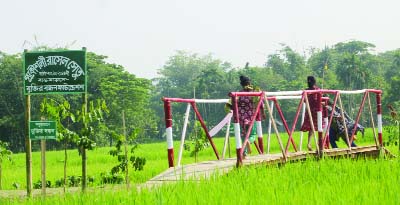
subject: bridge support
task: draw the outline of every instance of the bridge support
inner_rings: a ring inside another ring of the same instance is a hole
[[[258,139],[258,143],[260,151],[260,154],[264,154],[263,136],[262,129],[261,119],[258,119],[256,122],[257,133]]]
[[[236,166],[238,167],[242,165],[242,162],[243,158],[241,152],[242,146],[239,121],[238,109],[236,96],[231,96],[231,98],[232,106],[234,107],[233,111],[234,127],[235,140],[236,148],[237,161]]]
[[[167,146],[168,152],[167,151],[168,156],[168,159],[169,167],[174,167],[174,153],[173,144],[172,125],[172,117],[171,106],[170,101],[164,100],[164,109],[165,115],[166,133]]]
[[[378,128],[378,136],[379,146],[381,147],[383,146],[382,133],[382,118],[381,101],[381,93],[376,93],[376,97],[377,111]]]

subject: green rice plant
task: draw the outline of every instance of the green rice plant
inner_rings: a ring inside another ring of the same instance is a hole
[[[87,205],[96,204],[399,204],[400,200],[398,183],[400,179],[399,173],[400,165],[397,160],[380,160],[325,159],[319,161],[309,160],[293,163],[288,163],[283,166],[273,165],[256,165],[233,170],[222,176],[216,175],[208,179],[202,179],[198,181],[179,181],[173,184],[165,184],[156,188],[136,190],[116,189],[110,190],[99,188],[84,194],[72,194],[51,196],[44,198],[38,197],[30,199],[0,199],[0,204],[83,204]]]
[[[166,141],[152,143],[142,144],[135,150],[135,155],[146,158],[146,165],[144,171],[138,172],[129,172],[130,181],[134,184],[143,183],[155,176],[168,169],[167,150]],[[91,186],[103,186],[101,178],[101,173],[107,173],[111,168],[115,166],[115,158],[109,155],[109,146],[92,150],[87,152],[88,160],[87,168],[88,170],[88,176],[94,176],[94,182],[89,184]],[[16,188],[12,184],[19,184],[18,189],[22,190],[26,189],[26,184],[25,153],[18,153],[13,155],[14,166],[9,162],[5,161],[3,167],[3,188],[7,190],[12,190]],[[46,151],[47,174],[46,178],[54,184],[63,176],[63,171],[64,155],[63,151]],[[76,150],[68,150],[68,170],[69,176],[81,176],[81,158]],[[41,179],[40,166],[40,152],[32,152],[32,159],[33,181],[37,181]],[[372,129],[366,129],[364,137],[359,136],[356,142],[358,146],[367,145],[375,144],[373,136]],[[217,159],[211,147],[208,147],[198,153],[198,161],[216,160]],[[275,134],[271,135],[270,153],[281,153]],[[188,164],[195,163],[195,159],[190,156],[192,152],[183,150],[182,164]],[[217,149],[220,153],[223,149],[224,138],[215,136],[213,139]],[[235,141],[233,137],[230,137],[230,149],[232,158],[236,158],[235,149]],[[180,144],[179,140],[174,140],[175,158],[175,162],[177,161]],[[298,145],[300,141],[300,133],[296,131],[293,135],[294,140]],[[286,133],[281,133],[280,135],[285,146],[289,138]],[[306,136],[303,139],[303,150],[306,150]],[[343,148],[347,145],[340,140],[338,146]],[[256,150],[253,145],[251,155],[258,155]],[[396,150],[393,146],[386,147],[393,152]],[[293,147],[289,146],[290,153],[294,151]],[[264,141],[266,143],[267,135],[264,135]],[[225,156],[229,157],[228,150]],[[264,142],[265,147],[267,146]]]

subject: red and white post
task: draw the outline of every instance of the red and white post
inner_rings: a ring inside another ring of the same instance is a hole
[[[170,101],[164,99],[164,108],[165,116],[166,132],[166,136],[168,152],[168,159],[169,167],[174,167],[174,155],[173,144],[172,125],[172,117],[171,106]]]
[[[326,105],[328,104],[328,100],[324,100],[325,104],[325,106],[323,106],[323,112],[325,116],[323,120],[325,125],[325,127],[323,127],[323,130],[325,134],[324,136],[326,136],[324,137],[328,136],[329,139],[329,135],[327,135],[327,132],[329,133],[328,126],[329,122],[328,115],[328,111]],[[329,149],[329,140],[327,140],[323,139],[325,140],[324,143],[324,148]]]
[[[243,165],[242,164],[242,157],[241,152],[242,146],[240,128],[238,111],[237,100],[235,95],[232,95],[231,98],[233,109],[234,128],[235,140],[236,148],[237,162],[237,166]]]
[[[263,109],[260,109],[257,115],[256,122],[256,127],[258,139],[259,149],[260,147],[260,153],[263,154],[264,152],[263,138],[262,125],[261,121],[262,119],[262,115]]]
[[[318,107],[317,116],[317,121],[318,127],[317,125],[318,131],[318,147],[319,155],[322,156],[323,150],[323,128],[322,109],[322,96],[321,92],[318,92],[317,94],[318,102],[317,100],[318,104],[317,102]]]
[[[382,106],[381,101],[381,93],[376,93],[377,112],[378,128],[378,139],[380,147],[384,146],[383,145],[382,132],[382,113],[381,104]]]

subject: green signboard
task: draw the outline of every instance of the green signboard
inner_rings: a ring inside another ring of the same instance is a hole
[[[86,92],[87,86],[86,80],[87,76],[86,65],[86,50],[67,50],[63,51],[33,52],[24,52],[24,95],[39,94],[59,94],[82,93]]]
[[[32,140],[52,139],[56,139],[56,133],[57,135],[56,128],[56,122],[54,121],[30,121],[29,124],[29,138]]]

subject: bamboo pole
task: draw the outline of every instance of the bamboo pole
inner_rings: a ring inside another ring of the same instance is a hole
[[[269,119],[268,131],[267,144],[267,154],[271,153],[270,152],[270,146],[271,132],[272,122],[270,117]],[[273,113],[274,105],[274,101],[271,101],[271,106],[270,104],[271,112],[272,113]]]
[[[184,146],[184,144],[187,128],[189,118],[190,110],[191,105],[188,102],[187,106],[187,110],[186,108],[184,123],[182,132],[181,137],[180,149],[179,150],[177,166],[181,166],[181,162]]]
[[[371,123],[373,130],[372,128],[375,143],[377,148],[379,148],[376,132],[375,127],[374,118],[372,113],[372,109],[370,97],[369,93],[369,91],[367,95],[368,99],[368,102],[369,106],[368,106],[371,119],[370,118]]]
[[[230,126],[231,120],[229,120],[227,125],[227,129],[224,142],[223,148],[223,152],[222,159],[225,159],[225,155],[227,146],[229,146],[229,138]],[[230,154],[229,152],[229,156],[230,158]]]
[[[42,139],[41,142],[41,176],[42,192],[42,196],[43,198],[46,194],[46,153],[46,139]]]
[[[25,115],[26,131],[25,135],[26,161],[26,170],[27,190],[27,195],[28,197],[32,197],[32,160],[31,145],[31,141],[29,137],[29,124],[31,116],[31,104],[30,95],[27,95],[26,98],[26,110]]]
[[[284,161],[286,162],[287,161],[287,157],[285,151],[283,147],[282,141],[278,130],[276,124],[276,123],[273,117],[271,108],[270,107],[266,96],[265,99],[265,104],[267,108],[269,114],[270,120],[271,118],[272,125],[276,133],[277,139],[280,146]]]
[[[302,109],[301,124],[301,126],[304,122],[305,116],[306,106],[306,105],[303,101]],[[299,147],[299,151],[302,151],[303,135],[303,132],[300,132],[300,140]]]
[[[30,95],[26,95],[25,112],[25,142],[26,162],[26,172],[27,192],[27,196],[30,197],[32,196],[32,160],[31,145],[31,141],[29,137],[29,124],[31,117],[31,102]],[[26,49],[24,49],[23,58],[23,69],[25,73],[25,54],[29,51]]]
[[[122,110],[122,118],[123,130],[123,134],[125,139],[124,146],[124,151],[126,163],[125,177],[127,189],[129,189],[130,184],[129,177],[129,171],[128,154],[128,139],[126,131],[125,116],[125,112],[126,111]]]
[[[305,98],[307,111],[308,112],[310,124],[312,129],[311,129],[313,137],[314,137],[315,145],[316,143],[317,152],[320,153],[320,150],[317,140],[315,133],[314,125],[311,111],[308,99],[308,95],[306,94]]]
[[[87,187],[87,151],[85,147],[83,146],[81,147],[82,155],[82,192],[86,192],[85,191]],[[87,83],[85,87],[85,91],[82,95],[83,101],[84,111],[83,116],[84,114],[85,118],[88,112],[88,104],[87,87]],[[89,127],[87,127],[89,122],[86,122],[86,124],[84,123],[85,128],[87,129]],[[87,77],[88,75],[86,73],[85,78],[85,82],[87,82]],[[82,47],[82,50],[86,51],[86,47]],[[85,71],[87,66],[85,60]]]
[[[86,149],[83,144],[81,147],[82,161],[82,192],[86,192],[85,191],[87,187],[87,179],[86,181],[87,175],[87,156]],[[83,115],[86,117],[87,113],[87,94],[85,93],[82,94],[83,101],[84,111]],[[87,130],[87,122],[85,123],[84,121],[84,125]]]
[[[339,105],[341,110],[340,115],[341,113],[341,118],[342,118],[345,131],[346,142],[348,146],[349,150],[351,150],[351,145],[349,139],[347,128],[347,126],[345,122],[345,118],[344,114],[343,105],[341,99],[340,92],[338,95]]]

